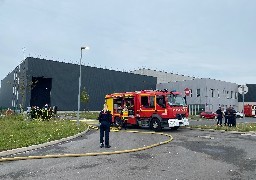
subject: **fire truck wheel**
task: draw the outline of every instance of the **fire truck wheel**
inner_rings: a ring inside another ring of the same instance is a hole
[[[120,117],[115,117],[115,126],[116,126],[121,128],[123,126],[123,122]]]
[[[162,128],[161,127],[160,121],[156,118],[153,118],[151,121],[151,125],[150,126],[152,130],[157,131],[161,131]]]

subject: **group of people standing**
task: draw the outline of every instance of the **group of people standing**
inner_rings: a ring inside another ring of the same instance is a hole
[[[32,119],[37,119],[48,120],[50,119],[57,114],[57,106],[51,107],[50,108],[47,104],[42,108],[40,108],[37,106],[28,107],[27,113],[31,118]]]
[[[227,126],[232,127],[236,127],[236,112],[233,107],[230,106],[230,107],[225,110],[224,113],[221,108],[220,106],[219,108],[216,112],[217,116],[217,124],[218,126],[222,126],[222,119],[225,118],[225,122],[224,125]]]

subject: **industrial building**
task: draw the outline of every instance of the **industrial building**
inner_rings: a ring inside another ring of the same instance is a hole
[[[206,78],[197,79],[181,81],[157,84],[157,89],[167,89],[171,91],[175,90],[183,93],[189,106],[190,110],[190,114],[198,114],[202,111],[215,111],[221,106],[223,110],[231,106],[238,110],[238,85],[235,83],[231,83],[223,81]],[[189,96],[185,96],[184,91],[187,87],[190,91]]]
[[[238,101],[238,84],[207,78],[199,78],[182,75],[165,72],[161,71],[157,71],[143,68],[132,72],[134,73],[144,75],[152,76],[157,78],[157,82],[156,89],[162,90],[167,89],[171,91],[175,90],[183,93],[188,105],[190,110],[190,114],[198,114],[203,111],[216,111],[220,105],[224,109],[230,106],[234,107],[235,109],[240,111]],[[185,97],[184,91],[187,87],[190,91],[190,95]]]
[[[30,106],[36,106],[43,107],[46,103],[50,106],[57,106],[59,110],[70,111],[77,110],[78,106],[79,78],[80,73],[78,64],[74,64],[55,61],[36,58],[28,57],[1,81],[0,102],[0,107],[16,109],[23,108]],[[104,102],[105,95],[110,93],[140,90],[145,89],[155,89],[157,82],[157,78],[149,76],[142,75],[106,69],[81,65],[82,75],[81,91],[85,91],[89,96],[89,102],[85,104],[81,102],[81,110],[101,110]]]
[[[161,90],[166,89],[179,91],[184,93],[185,87],[190,90],[189,96],[185,96],[190,110],[190,114],[198,114],[202,111],[216,111],[219,106],[225,109],[230,106],[234,107],[237,111],[242,111],[243,103],[242,96],[238,92],[238,84],[207,78],[198,78],[182,75],[147,69],[141,69],[130,72],[130,73],[82,65],[82,81],[81,90],[86,92],[89,96],[89,102],[85,104],[81,103],[81,110],[100,110],[104,102],[104,98],[106,94],[117,92],[123,92],[147,89],[157,89]],[[0,107],[6,108],[10,107],[14,109],[17,108],[31,106],[37,106],[41,107],[48,103],[51,106],[58,106],[58,110],[72,111],[77,110],[79,75],[79,64],[74,64],[42,59],[30,57],[28,57],[1,81],[0,98]],[[256,105],[256,84],[248,84],[249,92],[245,95],[244,104]]]

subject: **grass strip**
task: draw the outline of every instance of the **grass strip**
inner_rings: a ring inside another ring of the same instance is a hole
[[[81,122],[79,126],[74,122],[67,120],[55,119],[51,119],[47,121],[35,120],[27,120],[21,115],[11,115],[13,116],[0,117],[0,127],[1,131],[0,136],[0,151],[2,151],[19,148],[43,143],[68,137],[84,131],[87,127],[87,124]]]
[[[236,127],[221,126],[213,125],[201,125],[191,126],[191,128],[195,128],[208,129],[221,130],[230,131],[247,132],[256,132],[256,123],[240,123],[236,125]]]

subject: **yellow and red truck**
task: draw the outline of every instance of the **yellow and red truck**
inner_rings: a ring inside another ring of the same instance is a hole
[[[112,122],[117,126],[123,127],[122,126],[124,122],[129,126],[130,125],[140,127],[146,127],[156,131],[159,131],[164,128],[177,129],[182,126],[189,126],[188,115],[188,108],[185,102],[185,100],[180,92],[163,90],[140,90],[142,91],[128,92],[108,94],[105,96],[105,100],[112,115]]]

